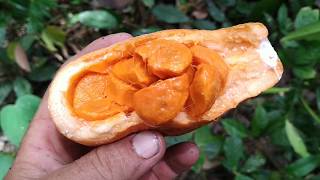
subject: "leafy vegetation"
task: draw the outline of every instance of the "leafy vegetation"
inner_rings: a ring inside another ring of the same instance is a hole
[[[195,167],[180,178],[201,179],[209,179],[213,177],[219,179],[234,178],[238,180],[263,179],[319,179],[320,153],[320,88],[319,73],[320,51],[320,31],[319,8],[320,4],[318,0],[292,0],[288,1],[260,0],[256,1],[242,0],[218,0],[214,1],[206,0],[178,0],[174,1],[156,0],[117,1],[105,0],[94,1],[84,0],[62,0],[58,1],[50,0],[0,0],[0,118],[2,133],[7,136],[10,142],[18,146],[25,131],[39,103],[39,100],[59,66],[87,44],[100,36],[118,32],[126,32],[136,35],[148,33],[164,29],[183,28],[215,29],[251,21],[263,22],[269,29],[269,37],[284,64],[285,73],[277,87],[270,89],[258,97],[243,103],[237,109],[226,114],[222,120],[212,126],[206,126],[186,135],[166,139],[169,145],[190,139],[196,142],[201,150],[201,156]],[[0,153],[0,179],[5,174],[13,160],[15,152],[11,153]]]

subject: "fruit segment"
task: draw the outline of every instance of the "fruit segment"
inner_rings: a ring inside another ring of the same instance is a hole
[[[146,68],[146,65],[140,57],[136,56],[133,57],[129,59],[122,60],[114,65],[112,69],[112,73],[118,78],[124,81],[129,84],[140,87],[145,87],[156,81],[157,79],[156,77],[148,72]]]
[[[193,56],[193,63],[197,65],[203,63],[211,65],[215,70],[219,72],[224,79],[227,77],[228,72],[228,68],[221,56],[215,51],[208,48],[201,46],[197,45],[190,48],[191,51]]]
[[[73,104],[74,112],[79,116],[87,120],[99,120],[109,116],[111,116],[124,110],[122,107],[114,103],[107,98],[107,75],[95,73],[90,73],[83,76],[78,82],[74,90],[73,100]]]
[[[221,91],[223,87],[222,77],[221,76],[219,72],[211,66],[207,64],[202,64],[198,65],[197,70],[194,76],[194,78],[190,87],[190,96],[187,105],[187,111],[190,115],[194,117],[198,117],[210,109],[216,99]]]
[[[101,120],[107,117],[109,117],[118,113],[125,111],[127,109],[124,107],[119,105],[107,98],[103,99],[100,99],[87,101],[87,102],[81,105],[77,108],[75,108],[75,111],[78,115],[86,120]]]
[[[76,108],[87,102],[92,100],[103,99],[107,97],[106,89],[107,83],[107,75],[95,73],[88,73],[83,76],[77,83],[74,90],[73,99],[73,107]]]
[[[185,103],[188,97],[188,91],[189,83],[188,76],[189,75],[185,74],[181,76],[160,81],[148,87],[142,89],[135,93],[133,102],[134,108],[137,113],[144,121],[146,123],[152,126],[157,126],[166,122],[172,119],[182,110]]]
[[[108,82],[106,91],[109,98],[118,104],[125,106],[130,109],[132,108],[132,103],[133,95],[138,89],[118,79],[114,76],[113,75],[109,75],[107,78],[107,82]]]
[[[135,52],[141,56],[147,62],[148,68],[152,73],[162,79],[163,79],[180,75],[188,68],[192,61],[192,56],[191,52],[188,47],[183,44],[174,41],[166,40],[154,40],[147,43],[143,46],[137,48]]]

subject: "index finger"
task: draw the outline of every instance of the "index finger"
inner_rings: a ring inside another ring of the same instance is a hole
[[[72,59],[83,55],[96,50],[107,47],[118,42],[119,42],[123,41],[132,37],[130,34],[126,33],[116,33],[118,34],[107,35],[109,36],[100,37],[100,38],[95,40],[88,45],[78,53]]]

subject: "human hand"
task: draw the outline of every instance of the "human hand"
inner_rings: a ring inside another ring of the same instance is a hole
[[[182,143],[166,149],[165,143],[163,138],[159,133],[151,131],[146,131],[131,135],[114,143],[94,148],[89,148],[73,142],[67,139],[58,132],[52,121],[48,110],[47,93],[46,93],[23,141],[14,163],[6,178],[7,180],[18,179],[33,179],[37,178],[46,179],[114,179],[118,180],[123,179],[172,179],[182,172],[188,169],[195,163],[198,158],[199,152],[197,147],[191,143]],[[92,51],[102,48],[131,37],[129,34],[121,33],[100,38],[90,44],[75,56],[77,57]]]

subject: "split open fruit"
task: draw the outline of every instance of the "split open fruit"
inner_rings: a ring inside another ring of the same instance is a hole
[[[49,93],[49,109],[53,119],[60,132],[70,139],[85,145],[96,145],[109,143],[119,139],[131,133],[148,129],[154,129],[166,135],[179,135],[190,131],[200,126],[213,121],[227,111],[246,99],[257,95],[266,89],[273,86],[281,77],[283,71],[281,62],[267,38],[268,31],[261,23],[248,23],[228,28],[213,31],[199,30],[170,30],[162,31],[129,39],[111,46],[85,55],[69,63],[58,72],[51,85]]]

